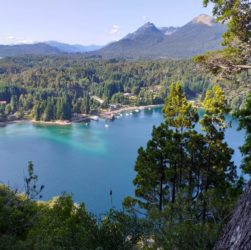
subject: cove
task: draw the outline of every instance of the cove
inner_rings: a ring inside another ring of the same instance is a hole
[[[0,182],[22,191],[23,185],[23,180],[27,170],[27,164],[29,160],[33,161],[35,168],[35,172],[39,177],[39,183],[46,185],[43,194],[43,199],[48,199],[66,192],[72,194],[76,202],[84,202],[90,211],[98,214],[106,212],[112,205],[119,209],[124,196],[133,195],[134,191],[132,181],[135,176],[134,165],[137,155],[137,149],[141,146],[145,146],[147,141],[150,139],[153,125],[159,125],[163,120],[161,108],[157,108],[149,110],[147,109],[139,112],[135,112],[131,115],[124,113],[122,117],[111,122],[101,120],[87,124],[74,124],[70,126],[55,126],[35,125],[31,123],[22,123],[12,124],[0,128]],[[237,166],[240,166],[241,156],[238,147],[243,144],[245,135],[244,131],[237,131],[238,122],[233,119],[232,126],[226,130],[226,140],[235,151],[233,159]],[[113,192],[113,200],[111,204],[109,195],[111,189]],[[227,120],[232,119],[228,115]]]

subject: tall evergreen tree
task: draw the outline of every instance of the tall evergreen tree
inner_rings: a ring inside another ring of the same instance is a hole
[[[81,112],[86,113],[84,114],[89,114],[90,112],[90,97],[88,93],[87,93],[83,95],[81,106]]]
[[[178,149],[176,143],[174,139],[174,133],[166,124],[162,124],[158,127],[153,127],[152,138],[147,144],[147,149],[139,148],[138,153],[138,157],[135,166],[135,170],[137,171],[137,175],[133,182],[136,187],[135,193],[137,197],[139,197],[145,201],[138,200],[140,206],[147,209],[148,211],[152,209],[157,208],[162,211],[164,205],[168,202],[172,200],[174,203],[175,197],[175,190],[176,172],[173,172],[172,166],[177,165],[175,157],[175,153]],[[173,192],[171,194],[171,187],[173,188]]]
[[[226,99],[224,93],[221,88],[215,85],[212,89],[207,91],[206,96],[203,102],[203,106],[205,113],[200,122],[202,128],[205,132],[206,149],[204,155],[205,163],[202,176],[203,193],[202,197],[203,201],[203,210],[202,214],[203,220],[205,223],[206,217],[210,216],[210,212],[208,212],[208,191],[213,188],[213,190],[219,192],[231,185],[236,181],[236,168],[232,160],[232,156],[234,152],[231,148],[230,149],[225,141],[224,143],[224,132],[226,127],[224,114],[225,115],[228,111]]]
[[[185,131],[190,130],[194,128],[195,124],[198,120],[198,114],[197,109],[193,107],[191,103],[189,103],[182,88],[180,83],[178,82],[170,85],[169,94],[165,101],[165,106],[164,104],[163,110],[165,121],[167,125],[174,129],[176,132],[175,140],[176,138],[176,144],[179,145],[179,159],[175,167],[175,171],[179,171],[179,173],[175,173],[175,177],[178,180],[174,180],[175,185],[179,184],[180,185],[182,184],[183,174],[185,170],[185,155],[183,141],[183,135]]]

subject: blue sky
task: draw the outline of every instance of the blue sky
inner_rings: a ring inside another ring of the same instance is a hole
[[[211,6],[204,8],[202,4],[202,0],[0,0],[0,44],[27,43],[39,41],[55,40],[68,43],[89,44],[105,44],[111,41],[117,40],[129,33],[134,31],[140,26],[149,21],[154,23],[157,27],[170,26],[180,26],[185,24],[201,13],[212,15]]]

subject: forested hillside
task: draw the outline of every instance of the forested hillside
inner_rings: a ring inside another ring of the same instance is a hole
[[[15,114],[20,118],[25,114],[34,119],[47,121],[54,120],[70,120],[73,113],[87,113],[98,112],[100,108],[107,108],[108,104],[115,103],[134,105],[163,104],[167,94],[170,83],[180,81],[189,99],[200,99],[204,93],[212,84],[216,83],[223,87],[233,107],[239,107],[243,101],[251,86],[243,84],[246,76],[245,74],[239,76],[235,79],[228,80],[219,78],[212,75],[201,72],[192,61],[175,61],[169,60],[147,61],[119,61],[115,60],[103,61],[86,59],[80,55],[70,56],[39,56],[8,58],[0,59],[0,83],[1,119],[4,120],[8,115]],[[103,100],[102,105],[90,97],[97,96]]]

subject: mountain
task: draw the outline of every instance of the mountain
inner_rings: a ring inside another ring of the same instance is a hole
[[[47,44],[58,49],[63,52],[68,53],[79,53],[91,51],[95,51],[102,48],[104,46],[94,45],[86,45],[72,44],[68,44],[55,41],[46,41],[48,42],[44,42]]]
[[[120,40],[121,41],[111,43],[105,47],[100,50],[96,51],[95,54],[101,55],[104,57],[134,57],[134,55],[139,56],[144,56],[145,54],[145,50],[152,46],[159,43],[165,39],[165,37],[164,33],[160,30],[152,23],[148,22],[133,33],[128,34],[127,36]]]
[[[104,47],[95,45],[86,46],[75,44],[72,45],[55,41],[50,41],[42,43],[30,44],[8,45],[0,45],[0,57],[11,56],[16,56],[28,54],[39,55],[48,55],[66,53],[84,53],[88,56],[100,56],[104,58],[130,58],[132,59],[147,58],[151,59],[162,58],[183,59],[190,58],[196,55],[201,54],[207,51],[221,49],[222,35],[226,29],[225,25],[220,23],[216,23],[214,19],[207,15],[200,15],[182,27],[166,27],[158,28],[152,23],[148,22],[134,32],[129,34],[117,42],[113,42]]]
[[[60,54],[61,52],[60,50],[47,44],[43,43],[37,43],[35,44],[29,44],[9,45],[0,45],[0,57],[13,56],[18,56],[27,54],[40,55],[47,55]]]
[[[89,51],[94,51],[99,49],[103,47],[102,46],[94,45],[85,46],[81,45],[72,45],[55,41],[47,41],[49,42],[31,44],[27,44],[7,45],[0,45],[0,57],[13,56],[19,56],[28,54],[33,55],[53,55],[65,53],[81,53]]]
[[[214,19],[206,15],[200,15],[187,24],[180,28],[172,34],[166,37],[164,41],[160,44],[155,45],[152,49],[157,57],[158,56],[173,58],[190,58],[196,55],[204,53],[207,51],[221,49],[222,35],[226,30],[226,26],[222,24],[214,22]]]
[[[128,34],[127,36],[120,40],[121,41],[111,43],[105,47],[93,53],[96,54],[101,55],[104,57],[129,57],[134,55],[134,53],[135,53],[142,56],[144,55],[144,51],[150,47],[164,40],[165,36],[155,25],[149,22],[148,22],[133,33]]]
[[[214,19],[207,15],[200,15],[182,27],[178,28],[171,27],[157,28],[153,23],[147,23],[131,34],[130,34],[118,41],[110,44],[94,53],[105,58],[119,57],[126,58],[165,58],[182,59],[189,58],[207,51],[221,49],[222,35],[226,30],[226,26],[224,24],[216,23]]]
[[[146,39],[148,43],[149,42],[154,43],[160,41],[164,38],[164,34],[152,23],[149,22],[145,24],[133,33],[132,34],[128,34],[124,39],[127,39],[132,40],[136,42],[138,41],[140,42],[144,42],[143,39]]]
[[[170,26],[172,27],[162,27],[158,29],[165,35],[170,35],[177,31],[179,28],[180,27],[176,27]]]

